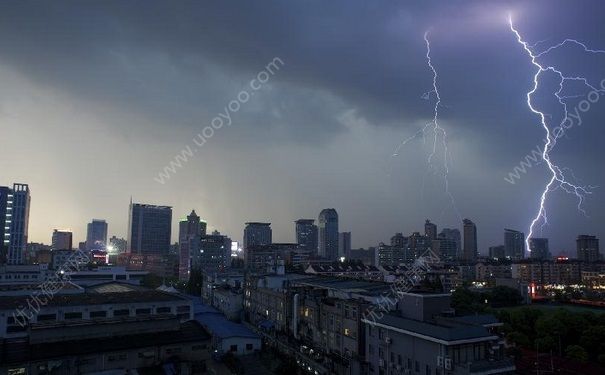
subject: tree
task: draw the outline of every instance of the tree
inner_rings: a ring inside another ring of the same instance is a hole
[[[516,306],[520,304],[523,299],[519,291],[519,290],[505,286],[495,286],[488,294],[488,301],[492,307],[501,307]]]
[[[578,345],[571,345],[567,347],[565,351],[568,358],[577,360],[581,362],[586,362],[588,359],[588,355],[585,349],[582,347]]]

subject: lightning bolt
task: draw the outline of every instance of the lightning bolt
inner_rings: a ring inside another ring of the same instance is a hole
[[[597,92],[603,91],[596,88],[585,77],[573,76],[566,76],[562,71],[551,65],[545,65],[539,62],[540,57],[568,44],[573,44],[581,47],[586,53],[605,53],[605,51],[589,49],[585,44],[574,39],[566,39],[562,42],[549,47],[538,53],[534,52],[534,48],[543,41],[530,45],[523,39],[513,24],[512,15],[508,17],[509,25],[517,40],[530,58],[532,64],[537,69],[533,77],[533,87],[526,95],[528,108],[537,115],[546,134],[542,154],[542,158],[545,162],[550,172],[551,176],[544,188],[540,197],[538,211],[531,222],[528,235],[525,239],[526,251],[530,252],[529,241],[532,237],[538,223],[542,222],[541,227],[542,229],[548,222],[545,206],[549,193],[559,188],[568,193],[575,195],[578,201],[577,208],[585,215],[582,205],[586,196],[592,193],[593,186],[579,186],[569,181],[564,171],[568,172],[574,180],[578,180],[569,169],[557,166],[551,159],[550,153],[553,149],[557,141],[564,133],[562,125],[557,133],[553,134],[548,126],[545,113],[535,108],[532,101],[532,97],[539,87],[539,82],[541,74],[548,72],[554,73],[558,78],[559,88],[554,94],[558,102],[562,106],[564,115],[560,125],[565,123],[569,116],[567,104],[564,100],[574,96],[562,96],[564,84],[569,81],[578,81]]]
[[[443,106],[440,93],[438,87],[438,73],[432,61],[431,54],[431,47],[429,38],[430,30],[425,32],[423,37],[426,45],[426,54],[425,56],[428,67],[432,73],[432,89],[421,96],[424,100],[430,100],[433,95],[436,98],[433,109],[433,118],[411,136],[403,140],[397,147],[391,157],[396,157],[402,147],[411,141],[422,135],[424,143],[426,140],[426,133],[432,130],[432,148],[427,160],[429,170],[437,171],[433,164],[439,143],[441,143],[443,154],[443,166],[441,174],[444,181],[445,192],[450,201],[450,205],[461,221],[462,217],[457,207],[454,197],[449,188],[449,154],[447,136],[447,132],[439,123],[439,109]]]

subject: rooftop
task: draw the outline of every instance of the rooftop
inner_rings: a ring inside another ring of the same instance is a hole
[[[478,341],[485,341],[498,338],[492,335],[486,328],[476,325],[461,325],[452,324],[448,325],[436,323],[420,321],[406,318],[393,314],[385,314],[382,318],[376,319],[375,323],[367,319],[363,320],[370,324],[375,324],[391,330],[398,331],[414,335],[420,335],[430,340],[452,345],[459,342]]]
[[[56,294],[44,305],[49,307],[60,306],[79,306],[92,305],[115,304],[141,303],[152,302],[186,301],[186,299],[177,295],[147,289],[131,290],[112,290],[111,284],[99,285],[100,289],[87,290],[87,292],[78,294]],[[0,310],[13,310],[27,305],[30,295],[24,295],[22,296],[4,296],[0,297]],[[119,285],[125,284],[115,283]]]

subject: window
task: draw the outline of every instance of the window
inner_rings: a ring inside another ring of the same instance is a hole
[[[45,321],[49,321],[56,320],[56,314],[41,314],[37,316],[37,321],[40,322]]]
[[[237,352],[237,345],[231,345],[230,347],[230,351],[233,352]]]
[[[177,312],[179,313],[188,312],[190,311],[190,306],[186,305],[182,306],[178,306],[177,308]]]
[[[76,319],[82,319],[82,313],[80,312],[66,312],[68,313],[64,313],[64,318],[65,320]]]
[[[135,312],[137,316],[142,315],[150,315],[151,313],[151,309],[149,308],[139,308],[138,310],[137,308]]]
[[[156,311],[158,314],[167,313],[171,313],[171,307],[158,307],[156,310]]]
[[[117,354],[109,355],[108,358],[108,362],[122,361],[127,359],[127,354],[123,353],[121,354]]]
[[[246,350],[248,351],[253,350],[253,344],[246,344]]]
[[[431,375],[431,370],[429,365],[426,365],[425,371],[425,375]]]
[[[117,309],[119,310],[114,310],[113,315],[114,317],[121,316],[129,316],[130,314],[130,313],[129,309]]]
[[[91,312],[90,313],[90,317],[91,319],[95,318],[99,318],[106,317],[107,314],[106,311],[93,311]]]
[[[421,371],[420,370],[419,362],[417,361],[415,361],[415,371],[417,372]]]
[[[192,346],[192,351],[198,351],[202,350],[207,349],[207,345],[205,344],[199,344],[201,345],[196,345]]]

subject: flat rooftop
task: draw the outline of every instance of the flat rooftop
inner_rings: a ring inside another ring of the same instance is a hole
[[[121,304],[155,302],[188,301],[187,299],[178,295],[152,290],[132,290],[130,291],[115,291],[105,292],[93,291],[77,294],[55,294],[53,298],[48,300],[45,306],[53,307],[60,306],[83,306],[90,305]],[[27,305],[27,301],[31,298],[28,294],[21,296],[4,296],[0,297],[0,310],[13,310]]]

